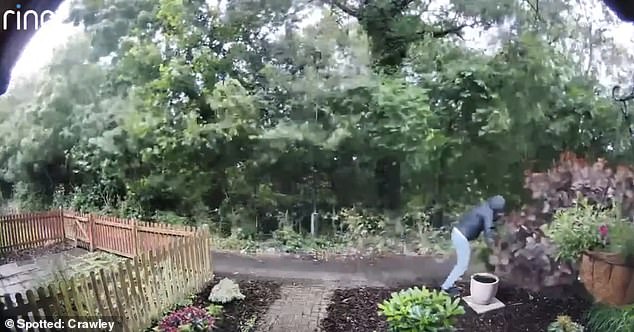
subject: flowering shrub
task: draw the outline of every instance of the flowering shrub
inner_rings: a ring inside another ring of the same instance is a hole
[[[206,310],[193,306],[188,306],[173,312],[161,320],[158,329],[162,332],[205,332],[212,331],[215,327],[215,318]]]
[[[603,210],[596,209],[586,201],[578,203],[575,207],[560,210],[556,212],[547,234],[557,247],[556,259],[572,263],[576,263],[584,252],[590,250],[605,250],[608,245],[608,235],[609,225],[615,225],[619,223],[620,219],[614,208]]]
[[[558,211],[555,215],[548,234],[557,247],[557,259],[573,262],[577,262],[583,253],[590,250],[616,253],[621,255],[626,259],[634,258],[634,245],[632,240],[634,236],[634,224],[620,216],[619,209],[615,205],[608,209],[598,209],[591,206],[586,202],[582,202],[575,207]]]
[[[599,234],[601,239],[604,244],[605,245],[607,241],[608,233],[608,226],[604,224],[599,226]]]

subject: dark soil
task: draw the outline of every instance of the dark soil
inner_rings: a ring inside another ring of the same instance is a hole
[[[475,281],[477,281],[481,283],[495,283],[496,281],[496,279],[491,277],[480,275],[476,275],[473,277]]]
[[[584,316],[592,304],[573,288],[559,288],[557,294],[533,293],[501,285],[496,297],[506,304],[505,308],[479,315],[472,310],[463,302],[466,314],[457,319],[455,326],[458,331],[483,332],[535,332],[546,331],[547,326],[559,315],[570,315],[573,320],[584,323]],[[388,298],[392,292],[409,287],[408,286],[390,289],[384,288],[369,288],[341,289],[334,292],[331,302],[327,310],[328,315],[322,322],[322,326],[326,332],[357,332],[386,331],[386,323],[384,319],[378,316],[377,305]],[[465,290],[463,295],[468,295],[468,287],[462,286]]]
[[[18,250],[0,254],[0,265],[9,264],[9,263],[27,261],[43,256],[50,254],[54,254],[62,252],[70,249],[75,246],[68,241],[58,243],[35,248]]]
[[[228,276],[239,284],[241,293],[246,296],[244,300],[234,302],[223,305],[223,317],[214,331],[225,332],[236,332],[253,331],[245,327],[250,326],[250,321],[256,316],[256,323],[274,301],[280,298],[280,291],[281,283],[273,281],[263,280],[236,280],[232,277]],[[205,308],[211,304],[208,300],[209,295],[213,286],[219,282],[225,276],[216,276],[213,281],[203,291],[196,295],[194,304]]]

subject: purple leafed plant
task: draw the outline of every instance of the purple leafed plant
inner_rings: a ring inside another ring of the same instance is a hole
[[[575,206],[580,197],[599,209],[606,209],[616,202],[621,208],[621,216],[630,219],[634,219],[634,168],[624,165],[609,167],[606,161],[602,159],[593,162],[582,159],[571,153],[563,153],[558,163],[545,172],[527,172],[525,178],[525,187],[530,191],[533,200],[520,211],[511,213],[504,218],[504,231],[494,250],[491,258],[497,274],[515,282],[519,285],[536,290],[546,286],[568,285],[577,279],[572,265],[555,260],[556,248],[544,232],[553,219],[554,215],[557,211]],[[599,228],[597,235],[605,245],[614,241],[616,233],[612,228],[608,237],[608,225]],[[634,252],[633,244],[630,252]]]
[[[178,310],[171,313],[162,319],[159,325],[159,331],[164,332],[180,332],[183,326],[188,326],[190,331],[212,331],[215,327],[215,318],[205,310],[194,306],[190,306]]]

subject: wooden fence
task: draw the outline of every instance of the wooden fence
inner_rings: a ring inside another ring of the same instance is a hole
[[[0,300],[0,317],[11,317],[34,321],[44,318],[73,317],[117,317],[121,325],[115,330],[132,331],[139,331],[151,325],[152,320],[160,318],[163,312],[184,299],[190,294],[201,289],[212,277],[211,243],[208,235],[200,232],[190,237],[182,237],[164,247],[141,253],[135,258],[112,268],[91,271],[88,276],[53,281],[48,286],[28,291],[24,294],[5,295]]]
[[[161,248],[180,238],[193,236],[196,232],[196,228],[187,226],[143,222],[131,219],[124,219],[113,217],[78,213],[65,211],[62,215],[66,239],[74,240],[79,245],[91,250],[97,249],[123,256],[132,258],[143,252],[157,248]]]
[[[0,216],[0,253],[15,250],[29,249],[41,246],[48,243],[54,243],[63,241],[65,237],[63,224],[61,216],[61,211],[53,211],[51,212],[31,213],[4,215]]]
[[[61,242],[68,239],[74,241],[77,246],[83,247],[92,251],[96,249],[131,258],[137,257],[140,253],[155,249],[164,247],[181,238],[194,236],[197,228],[185,226],[145,222],[134,220],[65,211],[58,211],[0,216],[0,253],[9,251],[39,247],[44,244]]]

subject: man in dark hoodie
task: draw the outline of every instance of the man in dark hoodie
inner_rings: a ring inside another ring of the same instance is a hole
[[[471,249],[470,242],[478,238],[480,233],[484,233],[486,243],[491,248],[494,244],[494,238],[495,222],[503,211],[505,206],[505,200],[502,196],[498,195],[488,199],[487,201],[475,207],[463,216],[458,224],[453,228],[451,237],[457,256],[457,262],[453,269],[441,287],[443,291],[448,293],[453,296],[459,295],[459,290],[455,287],[455,283],[468,270],[471,254]]]

